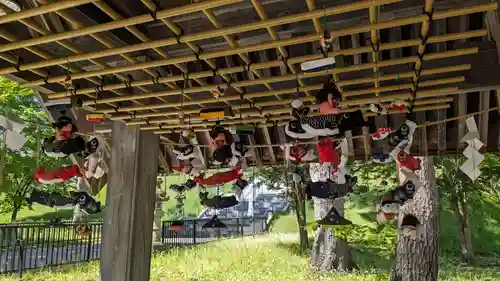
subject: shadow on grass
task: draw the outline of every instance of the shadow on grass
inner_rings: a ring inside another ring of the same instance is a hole
[[[371,270],[376,269],[384,271],[388,271],[392,265],[392,260],[388,257],[381,255],[378,250],[373,248],[369,248],[357,247],[353,246],[351,249],[351,254],[353,255],[354,259],[360,270]],[[279,242],[277,245],[278,248],[281,248],[286,250],[290,253],[294,255],[306,258],[310,257],[314,240],[311,236],[308,240],[309,247],[306,249],[301,249],[301,248],[298,242]]]
[[[281,242],[277,243],[277,247],[289,251],[291,254],[302,257],[309,257],[311,252],[312,242],[313,244],[314,240],[312,237],[308,238],[308,246],[310,246],[306,249],[301,248],[299,243],[297,242]]]
[[[351,246],[351,253],[353,256],[354,260],[358,266],[360,270],[371,270],[376,269],[384,271],[387,271],[391,269],[393,262],[393,260],[389,257],[381,254],[380,251],[374,248]]]

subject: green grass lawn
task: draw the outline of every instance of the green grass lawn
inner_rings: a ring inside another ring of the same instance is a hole
[[[376,252],[364,250],[354,250],[355,258],[360,266],[360,272],[352,273],[343,273],[321,274],[310,271],[308,263],[309,253],[299,251],[296,242],[298,238],[294,235],[271,234],[261,236],[224,240],[191,248],[177,249],[162,253],[156,253],[152,261],[151,280],[156,281],[164,280],[175,281],[195,280],[203,281],[247,280],[254,281],[267,280],[271,281],[282,280],[324,280],[347,281],[372,281],[387,280],[390,262],[378,256]],[[24,280],[41,281],[64,281],[68,280],[91,281],[97,280],[98,272],[98,262],[93,263],[31,273],[27,273]],[[442,260],[439,280],[446,281],[495,281],[498,276],[498,268],[477,268],[465,267],[447,260]],[[0,280],[5,281],[11,281],[18,280],[16,276],[3,276]]]

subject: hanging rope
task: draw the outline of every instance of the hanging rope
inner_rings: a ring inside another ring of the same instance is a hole
[[[460,116],[453,117],[437,121],[427,121],[417,126],[417,128],[422,128],[426,127],[440,124],[445,123],[452,121],[463,119],[473,116],[478,115],[492,111],[499,110],[500,106],[496,107],[495,107],[476,112]],[[252,148],[261,147],[279,147],[283,145],[284,144],[267,144],[263,145],[247,145],[246,147]],[[294,142],[294,144],[318,144],[316,143],[318,142],[315,141],[311,142]],[[352,137],[352,139],[362,139],[366,137],[365,135],[357,135]],[[344,138],[336,138],[332,137],[332,140],[336,140],[340,141]],[[209,147],[209,145],[197,145],[200,147]],[[166,144],[169,145],[176,145],[174,144]]]

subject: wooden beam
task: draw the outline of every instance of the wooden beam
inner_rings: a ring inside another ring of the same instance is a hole
[[[266,144],[272,144],[272,142],[269,131],[269,128],[261,128],[261,130],[263,134]],[[271,163],[274,164],[276,163],[276,157],[274,153],[274,150],[272,146],[268,146],[269,154],[271,159]]]
[[[355,34],[351,35],[352,48],[359,48],[360,46],[360,37],[359,39],[360,34]],[[358,65],[362,63],[361,58],[361,54],[356,54],[353,56],[354,60],[354,65]]]
[[[352,136],[352,131],[346,131],[345,134],[346,140],[347,138],[348,152],[348,157],[350,160],[354,159],[354,144]]]
[[[483,143],[485,147],[487,147],[488,139],[489,116],[489,112],[486,112],[480,115],[479,116],[479,128],[480,139]],[[479,109],[481,111],[490,108],[490,91],[482,91],[484,92],[480,92]],[[498,119],[497,122],[498,124]]]
[[[500,89],[496,89],[498,90],[495,90],[496,96],[497,106],[500,107]],[[500,130],[498,130],[497,145],[499,151],[500,149]],[[497,118],[500,117],[500,108],[498,111]]]
[[[446,154],[447,146],[447,125],[446,123],[442,123],[438,125],[437,126],[438,150],[440,155],[442,155]],[[437,112],[437,119],[439,120],[443,120],[447,118],[447,110],[445,109],[439,109]]]
[[[362,132],[364,136],[363,140],[364,144],[365,160],[365,161],[369,161],[371,156],[371,138],[369,134],[369,128],[367,127],[362,127]]]
[[[467,94],[455,96],[455,99],[457,116],[461,116],[467,114]],[[461,119],[457,121],[458,125],[457,132],[457,150],[461,150],[466,147],[464,143],[460,143],[460,139],[465,135],[465,119]],[[459,32],[468,30],[469,23],[467,15],[459,17]],[[460,42],[464,42],[466,40],[460,40]]]
[[[152,148],[159,147],[159,137],[151,132],[140,131],[138,126],[128,126],[121,122],[113,122],[112,129],[112,138],[119,141],[114,142],[112,148],[108,181],[105,220],[104,218],[100,271],[101,269],[101,280],[112,281],[145,281],[150,279],[150,265],[152,249],[152,242],[153,220],[158,163],[157,150]]]
[[[263,165],[263,164],[260,152],[260,148],[250,148],[251,152],[252,150],[252,156],[256,163],[257,168],[258,167],[262,167]],[[248,138],[250,145],[255,145],[257,144],[255,140],[254,136],[248,136]]]
[[[267,54],[267,50],[261,50],[263,51],[259,51],[258,53],[260,60],[260,62],[265,62],[269,61],[269,58]],[[265,68],[267,69],[263,69],[262,71],[264,75],[264,76],[269,77],[271,76],[271,73],[269,68]]]
[[[419,156],[427,156],[428,154],[428,144],[427,131],[428,127],[424,127],[422,128],[418,128],[415,134],[417,136],[418,136],[419,141],[416,143],[418,143],[419,151]],[[417,117],[417,124],[423,124],[427,120],[426,116],[426,112],[418,112],[416,113]]]

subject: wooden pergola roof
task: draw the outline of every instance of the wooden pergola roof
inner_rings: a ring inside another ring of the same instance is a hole
[[[498,104],[500,86],[497,44],[500,40],[497,3],[488,1],[428,0],[374,0],[370,1],[282,0],[165,0],[161,1],[145,0],[68,0],[53,2],[46,0],[1,0],[0,8],[6,15],[0,17],[0,74],[35,89],[45,101],[75,95],[83,99],[85,110],[107,113],[110,120],[120,120],[161,135],[164,144],[178,142],[182,127],[192,127],[197,133],[197,143],[209,144],[208,130],[217,120],[204,120],[199,117],[199,109],[226,105],[231,107],[237,114],[220,122],[224,125],[244,123],[257,126],[256,135],[243,141],[255,145],[253,161],[258,165],[282,162],[282,151],[277,145],[287,141],[282,128],[290,119],[290,102],[299,97],[314,109],[314,94],[331,74],[343,95],[344,110],[367,109],[370,103],[389,103],[396,99],[415,99],[414,115],[418,124],[462,116],[477,112],[480,135],[488,151],[497,151],[500,145],[499,115]],[[423,127],[417,133],[414,149],[417,154],[436,154],[455,153],[464,147],[458,141],[466,132],[463,118],[454,121]],[[343,56],[345,67],[314,73],[302,73],[299,64],[306,61],[322,58],[318,42],[326,27],[335,40],[329,56]],[[390,149],[388,143],[349,137],[350,151],[353,157],[366,159],[373,153],[388,153]],[[373,116],[379,126],[397,127],[404,122],[406,114],[391,110],[388,116]],[[83,112],[74,115],[85,132],[107,132],[108,123],[96,127],[85,122]],[[168,169],[176,161],[167,145],[160,147],[162,168]],[[214,98],[210,92],[218,86],[229,87],[223,97]],[[76,91],[67,91],[63,81],[70,75]],[[203,150],[206,161],[213,151],[208,148]]]

